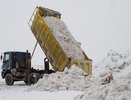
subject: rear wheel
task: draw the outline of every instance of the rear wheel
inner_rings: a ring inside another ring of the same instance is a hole
[[[25,83],[29,85],[37,83],[38,79],[37,75],[35,74],[37,73],[30,73],[29,77],[28,75],[28,80],[25,81]]]
[[[14,81],[12,75],[10,74],[6,74],[5,79],[6,84],[9,85],[13,85]]]

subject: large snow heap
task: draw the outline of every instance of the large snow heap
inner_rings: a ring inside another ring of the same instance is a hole
[[[118,53],[112,50],[109,53],[108,51],[107,57],[104,58],[100,63],[95,66],[94,65],[93,71],[94,83],[91,84],[91,85],[86,92],[82,95],[77,96],[74,100],[130,100],[131,96],[131,51],[127,51],[123,53]],[[112,73],[114,79],[111,82],[104,85],[101,84],[105,78],[106,76],[109,72]]]
[[[101,77],[105,76],[108,72],[111,72],[115,78],[120,78],[125,77],[123,78],[127,77],[131,78],[131,51],[127,51],[123,53],[118,53],[112,50],[110,50],[107,55],[107,57],[106,57],[98,64],[93,67],[93,75],[96,77]]]
[[[33,90],[42,91],[61,91],[66,90],[77,91],[81,91],[85,92],[81,95],[79,95],[73,99],[76,100],[130,100],[131,96],[131,51],[127,51],[123,53],[118,53],[112,50],[110,51],[109,51],[107,55],[100,63],[95,65],[93,68],[93,75],[91,76],[85,76],[84,72],[79,68],[73,65],[70,69],[68,69],[66,68],[64,72],[58,72],[48,75],[49,74],[45,74],[41,80],[36,84],[32,86],[27,90],[30,91],[35,91]],[[106,77],[108,73],[112,73],[113,77],[113,79],[110,83],[102,84],[106,78]]]

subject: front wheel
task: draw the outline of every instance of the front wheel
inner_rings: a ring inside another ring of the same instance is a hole
[[[14,81],[12,75],[10,74],[6,74],[5,79],[6,84],[9,85],[13,85]]]

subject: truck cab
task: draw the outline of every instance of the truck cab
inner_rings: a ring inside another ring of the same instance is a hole
[[[35,78],[36,76],[36,70],[31,68],[31,55],[28,51],[26,52],[15,52],[9,51],[11,52],[4,52],[3,56],[1,56],[2,61],[3,59],[2,70],[1,75],[4,80],[5,77],[5,81],[7,85],[13,85],[14,81],[24,81],[26,84],[31,83],[29,84],[34,83],[36,82],[37,78]],[[35,82],[33,82],[34,80]]]
[[[22,68],[20,69],[24,68],[29,69],[31,68],[31,63],[30,59],[31,59],[30,53],[26,52],[5,52],[4,54],[3,61],[2,70],[4,71],[8,71],[12,69],[13,68]],[[4,78],[5,75],[1,76]]]

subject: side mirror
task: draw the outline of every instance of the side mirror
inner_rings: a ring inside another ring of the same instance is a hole
[[[1,59],[2,61],[3,57],[1,54]]]

